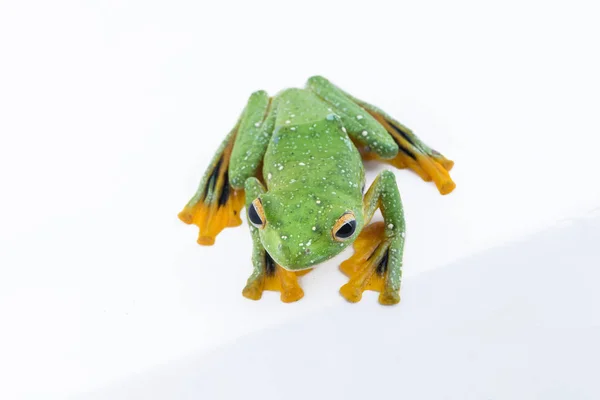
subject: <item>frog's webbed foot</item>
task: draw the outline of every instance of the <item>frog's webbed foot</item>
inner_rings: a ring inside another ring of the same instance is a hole
[[[241,225],[242,221],[239,215],[245,201],[244,191],[240,189],[234,189],[229,182],[228,169],[236,133],[236,128],[227,137],[206,171],[196,194],[178,215],[179,219],[187,224],[193,224],[199,227],[200,232],[197,241],[201,245],[213,245],[216,237],[224,228],[237,226]]]
[[[214,245],[215,238],[224,228],[239,226],[242,222],[239,214],[245,202],[244,183],[247,178],[259,175],[261,161],[268,143],[274,119],[272,113],[268,113],[270,105],[270,99],[267,93],[263,91],[257,91],[251,95],[243,112],[235,126],[222,143],[206,171],[195,195],[178,215],[184,223],[197,225],[200,229],[199,236],[197,242],[202,245]]]
[[[454,162],[446,158],[441,154],[435,150],[430,148],[422,142],[410,130],[381,111],[373,109],[366,109],[388,132],[396,142],[399,148],[398,154],[393,159],[381,159],[381,161],[386,162],[400,169],[405,168],[409,168],[419,175],[425,181],[431,181],[433,180],[439,192],[443,195],[451,193],[456,186],[448,172],[454,167]],[[371,158],[377,158],[375,154]]]
[[[349,282],[340,288],[340,292],[349,302],[359,302],[365,290],[372,290],[380,292],[379,302],[386,305],[397,304],[400,300],[400,291],[402,272],[402,258],[405,234],[405,226],[402,203],[393,173],[384,170],[375,180],[365,195],[363,205],[364,209],[365,221],[370,221],[376,209],[380,208],[385,222],[378,222],[365,226],[353,244],[355,252],[353,256],[341,264],[340,269],[350,277]]]
[[[400,300],[399,291],[394,289],[387,283],[389,273],[388,263],[392,254],[391,239],[385,237],[385,222],[377,222],[369,225],[364,228],[353,244],[355,252],[353,256],[341,264],[340,269],[350,278],[348,283],[340,288],[341,295],[350,302],[356,302],[360,301],[365,290],[380,291],[379,302],[385,305],[397,304]]]
[[[259,300],[262,296],[263,290],[276,291],[281,293],[281,301],[287,303],[298,301],[305,295],[298,283],[298,277],[311,271],[307,270],[297,272],[285,270],[274,262],[272,258],[265,252],[264,268],[258,273],[253,274],[249,279],[242,293],[244,297],[254,300]]]

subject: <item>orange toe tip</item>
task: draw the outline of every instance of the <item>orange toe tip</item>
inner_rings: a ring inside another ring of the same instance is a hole
[[[391,293],[381,293],[379,299],[380,304],[385,305],[394,305],[399,303],[400,301],[400,297],[399,293],[395,292]]]
[[[262,296],[262,292],[259,288],[253,287],[247,287],[243,290],[242,295],[246,298],[247,298],[251,300],[260,300]]]
[[[453,168],[454,164],[454,161],[450,160],[447,160],[443,162],[442,165],[447,171],[449,171]]]
[[[351,260],[347,260],[341,263],[339,268],[342,272],[348,276],[355,272],[356,268],[356,264]]]
[[[285,303],[289,303],[298,301],[299,300],[303,297],[304,297],[304,293],[302,289],[298,287],[289,291],[283,292],[281,295],[281,301]]]
[[[199,238],[198,236],[197,243],[200,245],[206,246],[210,246],[214,245],[215,241],[215,237],[209,236],[200,236]]]
[[[440,194],[445,195],[449,194],[456,188],[456,184],[452,181],[448,181],[450,182],[445,182],[441,184],[438,188]]]
[[[236,227],[242,225],[242,220],[239,218],[234,218],[230,219],[227,226],[230,227]]]
[[[193,218],[192,214],[188,211],[184,209],[184,210],[179,213],[178,216],[179,219],[186,224],[192,224],[193,220]]]
[[[355,303],[361,300],[362,296],[362,291],[359,289],[351,285],[346,284],[340,288],[340,294],[348,301],[352,303]]]

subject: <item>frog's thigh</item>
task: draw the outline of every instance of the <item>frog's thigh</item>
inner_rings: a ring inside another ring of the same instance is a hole
[[[285,270],[275,262],[264,248],[260,240],[259,230],[248,221],[253,243],[253,252],[252,256],[253,272],[249,278],[242,294],[249,299],[256,300],[260,299],[264,290],[277,291],[281,293],[281,300],[284,302],[293,302],[302,298],[304,293],[298,282],[298,277],[308,271],[295,272]],[[265,189],[257,178],[248,178],[245,183],[246,201],[246,208],[261,194],[265,192]]]
[[[377,208],[381,209],[385,221],[371,224],[364,228],[354,243],[355,254],[340,266],[341,270],[350,277],[349,282],[340,289],[340,293],[349,301],[356,302],[360,300],[364,290],[372,290],[380,292],[379,302],[383,304],[397,304],[400,299],[399,294],[402,271],[402,256],[404,244],[405,227],[402,203],[393,173],[384,170],[376,179],[369,189],[364,199],[365,221],[369,221]]]
[[[342,91],[323,77],[317,76],[313,76],[306,82],[306,88],[310,90],[330,105],[336,114],[340,116],[343,124],[346,129],[349,136],[361,146],[368,147],[370,151],[374,152],[380,157],[386,159],[394,158],[398,152],[398,146],[382,125],[377,122],[368,112],[353,101]]]

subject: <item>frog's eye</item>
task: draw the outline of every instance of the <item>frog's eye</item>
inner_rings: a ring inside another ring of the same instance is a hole
[[[356,227],[356,220],[354,214],[349,212],[342,215],[336,222],[333,228],[332,232],[333,238],[337,241],[344,241],[351,237],[355,233]]]
[[[248,209],[248,217],[251,223],[256,227],[260,229],[264,228],[266,224],[266,219],[263,207],[261,201],[257,197],[250,205]]]

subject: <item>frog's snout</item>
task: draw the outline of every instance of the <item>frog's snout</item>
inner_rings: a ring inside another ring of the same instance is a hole
[[[296,271],[308,268],[317,263],[318,260],[314,259],[312,250],[304,246],[300,246],[294,243],[286,244],[283,240],[274,245],[265,246],[270,255],[276,263],[286,270],[292,271]]]

